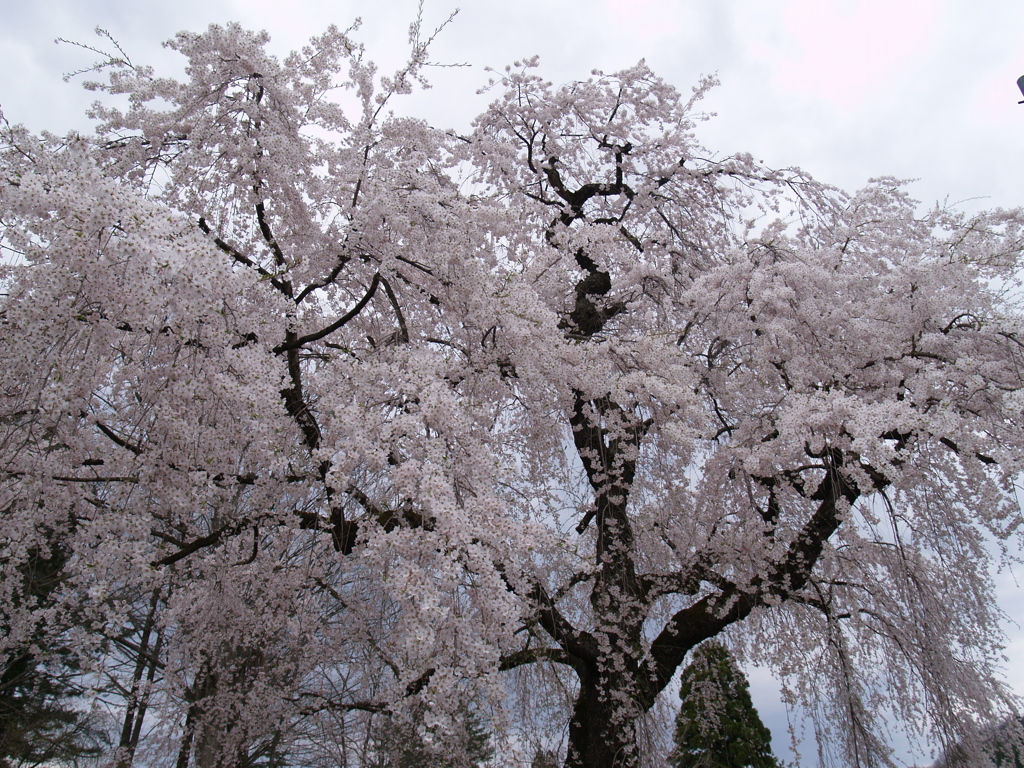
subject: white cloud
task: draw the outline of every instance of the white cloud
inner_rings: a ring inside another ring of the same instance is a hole
[[[805,91],[828,101],[845,112],[855,109],[898,70],[921,58],[933,42],[938,19],[938,10],[933,0],[865,0],[822,3],[815,0],[787,0],[783,12],[787,38],[775,71],[776,86],[781,90]]]

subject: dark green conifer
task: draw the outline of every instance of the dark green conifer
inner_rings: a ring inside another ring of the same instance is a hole
[[[771,751],[771,733],[762,722],[752,702],[746,677],[736,666],[727,649],[721,643],[709,642],[699,646],[683,674],[680,695],[682,705],[676,721],[675,747],[669,759],[671,768],[780,768],[780,764]]]
[[[459,712],[456,732],[448,736],[444,745],[438,750],[432,749],[423,741],[416,726],[422,718],[422,712],[416,713],[412,722],[402,722],[390,718],[382,722],[377,731],[376,739],[380,755],[374,765],[382,768],[477,768],[487,762],[494,754],[489,733],[476,710],[464,705]]]
[[[1024,768],[1024,717],[1011,716],[996,724],[985,728],[973,744],[959,743],[949,748],[936,764],[936,768],[968,768],[974,764],[979,763],[997,768]]]
[[[72,681],[78,672],[76,662],[68,649],[52,644],[52,633],[39,626],[31,642],[22,647],[9,648],[0,658],[0,767],[71,763],[82,757],[96,757],[106,737],[90,724],[87,716],[72,705],[78,691]],[[62,579],[63,567],[69,555],[55,545],[50,552],[34,550],[17,570],[22,580],[21,589],[8,609],[13,610],[26,603],[38,608],[48,606]],[[7,611],[0,610],[0,638],[9,632]],[[38,654],[41,648],[46,654],[45,662]]]

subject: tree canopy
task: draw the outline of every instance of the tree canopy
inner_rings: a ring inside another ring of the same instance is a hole
[[[998,614],[988,570],[993,542],[1020,541],[1021,518],[1014,491],[1024,455],[1020,211],[920,213],[899,182],[885,178],[847,194],[794,169],[772,170],[745,154],[718,156],[696,141],[696,108],[711,79],[684,96],[644,65],[556,87],[528,60],[494,76],[490,105],[467,131],[443,130],[390,111],[423,78],[428,40],[414,23],[408,65],[380,76],[351,31],[331,29],[282,61],[266,52],[268,37],[232,25],[176,35],[168,44],[188,61],[183,80],[164,77],[118,52],[97,64],[96,136],[36,136],[5,121],[0,142],[0,285],[0,602],[3,655],[28,645],[74,648],[83,670],[84,701],[109,713],[120,766],[361,765],[379,719],[422,712],[416,733],[441,750],[470,702],[495,729],[496,750],[515,750],[517,728],[561,743],[566,768],[641,765],[646,723],[690,650],[726,632],[789,682],[795,704],[818,716],[820,741],[852,766],[887,762],[884,711],[934,733],[962,733],[1011,706],[991,671],[999,659]],[[68,553],[51,604],[29,600],[20,573],[43,546]]]

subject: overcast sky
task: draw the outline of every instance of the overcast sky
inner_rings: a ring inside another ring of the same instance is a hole
[[[474,92],[487,81],[486,67],[501,68],[517,59],[539,54],[542,76],[557,83],[586,77],[594,67],[610,72],[646,59],[654,70],[685,93],[702,74],[716,74],[721,83],[704,104],[718,115],[699,129],[703,142],[716,152],[748,151],[774,167],[799,166],[823,180],[851,190],[882,174],[915,180],[910,192],[927,206],[946,199],[968,210],[1024,205],[1024,106],[1014,81],[1024,73],[1024,2],[1017,0],[675,0],[461,0],[427,0],[424,25],[432,28],[462,7],[432,50],[433,61],[471,65],[432,71],[433,90],[414,97],[405,108],[443,127],[465,129],[488,99]],[[102,26],[121,42],[135,62],[174,67],[178,62],[158,44],[183,28],[199,32],[209,24],[234,21],[270,32],[273,52],[283,55],[332,23],[344,28],[362,14],[361,39],[386,72],[402,63],[409,23],[415,17],[417,0],[175,0],[0,0],[0,106],[9,120],[36,130],[88,130],[84,112],[92,97],[75,82],[63,84],[61,74],[91,65],[91,54],[53,42],[56,36],[98,45],[92,28]],[[780,746],[785,742],[785,719],[772,697],[770,680],[754,674],[755,693]],[[1012,627],[1008,679],[1024,695],[1024,634]],[[1004,609],[1024,620],[1022,592],[1005,573],[1000,580]]]

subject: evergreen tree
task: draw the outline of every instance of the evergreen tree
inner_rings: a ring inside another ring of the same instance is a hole
[[[961,742],[948,749],[940,760],[936,764],[936,768],[966,768],[979,763],[997,768],[1024,768],[1024,717],[1009,717],[1001,722],[982,731],[973,743]]]
[[[422,712],[415,713],[412,722],[388,719],[377,733],[379,756],[374,765],[383,768],[477,768],[485,764],[495,753],[490,741],[490,735],[477,712],[463,705],[460,712],[457,732],[451,735],[439,749],[429,746],[420,735],[417,725],[422,719]]]
[[[8,649],[0,657],[0,768],[70,762],[78,758],[98,755],[105,736],[90,724],[84,713],[75,709],[71,702],[78,690],[71,681],[77,672],[77,666],[68,649],[61,647],[48,647],[46,662],[38,656],[38,648],[50,645],[44,628],[40,625],[29,643]],[[9,636],[10,614],[23,606],[46,607],[52,603],[52,595],[61,582],[63,568],[68,558],[67,552],[55,545],[50,552],[34,550],[17,571],[21,584],[10,604],[0,612],[0,637]]]
[[[680,695],[682,705],[676,721],[675,746],[668,763],[674,768],[780,768],[780,764],[771,751],[771,733],[762,722],[752,702],[746,677],[736,666],[727,649],[719,643],[709,642],[700,646],[683,674]]]

